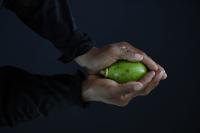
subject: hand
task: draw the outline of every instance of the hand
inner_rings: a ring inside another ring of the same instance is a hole
[[[98,48],[94,47],[89,51],[87,53],[76,58],[75,61],[76,62],[81,66],[87,68],[90,72],[95,73],[104,68],[109,66],[115,62],[120,59],[122,59],[130,61],[141,61],[149,67],[149,69],[153,70],[157,70],[158,68],[157,64],[143,52],[140,50],[134,47],[128,43],[126,42],[118,42],[120,43],[115,43],[106,45],[102,48]]]
[[[131,100],[137,96],[141,96],[146,95],[153,90],[153,89],[158,84],[157,79],[159,82],[163,75],[163,72],[160,68],[158,72],[157,71],[157,76],[154,75],[156,74],[154,71],[150,71],[144,78],[136,82],[132,81],[127,83],[122,84],[118,84],[118,83],[112,80],[108,79],[101,78],[100,76],[96,75],[89,75],[88,80],[83,81],[82,86],[82,96],[84,101],[92,101],[103,102],[107,104],[112,104],[114,105],[123,107],[127,105]]]
[[[92,48],[90,51],[83,55],[76,58],[75,60],[80,66],[85,67],[88,71],[89,75],[89,79],[83,82],[83,96],[86,101],[101,101],[107,103],[118,105],[125,105],[125,103],[127,103],[133,98],[140,95],[146,95],[148,94],[159,84],[160,80],[163,80],[167,78],[167,75],[165,71],[161,66],[156,63],[147,55],[142,51],[134,47],[133,46],[126,42],[119,42],[121,43],[116,43],[107,45],[102,48]],[[150,72],[144,78],[137,82],[130,82],[126,84],[119,84],[116,82],[112,80],[106,79],[104,79],[98,76],[98,72],[104,68],[109,66],[115,62],[120,59],[122,59],[130,61],[140,61],[142,62],[149,68]],[[139,92],[137,91],[130,93],[128,90],[128,94],[124,94],[124,96],[120,96],[123,100],[124,97],[123,103],[118,101],[120,101],[120,100],[119,95],[117,96],[112,94],[116,91],[119,92],[118,90],[121,90],[123,92],[127,90],[129,88],[133,88],[130,90],[136,90],[134,89],[138,87],[135,87],[136,83],[138,83],[143,86]],[[151,76],[154,75],[153,77]],[[126,87],[129,86],[128,88]],[[122,88],[127,88],[125,89]],[[118,100],[115,99],[117,98]]]
[[[128,43],[126,42],[120,42],[118,43],[108,44],[102,48],[98,48],[94,47],[89,51],[87,53],[76,58],[75,61],[76,62],[81,66],[86,68],[87,69],[89,74],[99,74],[99,71],[109,66],[115,62],[120,59],[122,59],[130,61],[140,61],[144,63],[149,69],[149,70],[158,71],[158,69],[162,69],[163,73],[164,73],[162,79],[166,79],[167,77],[167,75],[164,69],[156,63],[147,55],[142,51],[134,47]]]
[[[102,48],[98,48],[94,47],[89,51],[87,53],[76,58],[75,61],[81,66],[86,68],[90,74],[96,74],[101,70],[109,66],[115,62],[120,59],[122,59],[130,61],[142,61],[143,57],[142,55],[137,53],[137,51],[133,49],[133,47],[129,44],[125,42],[120,42],[122,43],[117,43],[109,44],[105,46]],[[147,64],[150,65],[153,69],[157,69],[155,64],[153,64],[151,62]],[[153,66],[151,65],[155,65]]]

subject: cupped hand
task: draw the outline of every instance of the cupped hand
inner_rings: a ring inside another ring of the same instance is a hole
[[[137,96],[146,95],[150,93],[159,83],[162,80],[166,79],[167,75],[164,69],[158,64],[154,61],[144,52],[134,47],[130,44],[126,42],[121,42],[117,43],[109,44],[101,48],[93,48],[85,54],[76,58],[75,61],[81,66],[87,69],[89,75],[89,79],[82,83],[84,87],[83,95],[87,101],[101,101],[105,103],[108,103],[121,106],[125,105],[133,98]],[[140,61],[144,63],[148,67],[149,71],[146,76],[142,79],[136,82],[132,81],[124,84],[119,84],[112,80],[103,78],[99,75],[99,71],[109,66],[115,62],[120,59],[131,61]],[[142,86],[139,90],[138,85]]]
[[[127,42],[120,42],[118,43],[114,43],[103,46],[105,47],[99,48],[93,47],[92,49],[85,54],[78,57],[75,60],[79,65],[87,69],[88,73],[91,74],[99,74],[99,71],[109,66],[118,60],[121,59],[129,61],[140,61],[144,63],[151,71],[159,71],[157,70],[162,69],[163,73],[164,73],[162,79],[166,79],[167,77],[167,75],[164,69],[149,57],[146,53],[139,49],[134,47],[130,44]]]
[[[127,83],[122,84],[118,84],[118,83],[112,80],[103,78],[97,75],[89,75],[88,80],[83,81],[82,86],[82,96],[84,101],[93,101],[102,102],[108,104],[110,104],[122,107],[126,106],[132,99],[138,96],[141,96],[146,95],[153,90],[158,83],[155,81],[159,80],[160,81],[163,75],[163,72],[159,70],[157,76],[154,76],[157,74],[153,71],[150,71],[144,78],[138,81],[131,81]]]
[[[86,68],[90,74],[96,74],[101,70],[109,66],[115,62],[120,59],[122,59],[130,61],[141,61],[143,60],[143,56],[136,51],[131,45],[126,42],[119,42],[121,43],[116,43],[105,45],[104,47],[100,48],[93,47],[92,49],[85,54],[78,57],[75,60],[79,65]],[[151,64],[147,63],[154,69],[157,69],[155,64],[153,64],[150,62]]]

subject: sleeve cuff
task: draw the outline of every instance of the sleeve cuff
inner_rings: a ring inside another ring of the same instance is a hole
[[[94,42],[86,33],[82,33],[78,31],[74,33],[72,37],[69,41],[67,45],[66,45],[67,47],[60,49],[60,50],[62,54],[62,55],[58,60],[62,62],[62,63],[66,63],[70,62],[76,58],[77,57],[81,55],[82,55],[87,52],[93,47],[94,47]]]

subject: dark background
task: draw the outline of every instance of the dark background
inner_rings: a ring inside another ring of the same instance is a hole
[[[78,26],[82,31],[86,32],[95,40],[98,47],[112,42],[123,41],[128,41],[137,47],[143,50],[166,69],[169,78],[165,81],[162,81],[158,87],[149,95],[145,97],[139,97],[135,99],[125,108],[120,108],[113,106],[100,103],[93,103],[87,109],[83,110],[77,107],[62,110],[52,113],[46,118],[39,119],[21,124],[15,128],[1,128],[0,133],[64,133],[68,132],[79,133],[85,132],[90,133],[161,133],[200,133],[199,118],[200,114],[199,105],[200,107],[198,79],[199,68],[198,66],[199,58],[197,54],[199,52],[200,36],[200,14],[199,9],[200,5],[197,0],[164,0],[166,1],[150,0],[72,0],[71,3],[72,10]],[[34,73],[46,74],[69,73],[75,72],[78,67],[74,62],[64,65],[56,60],[60,55],[51,43],[35,34],[10,12],[4,9],[0,13],[0,65],[11,65],[23,68]]]

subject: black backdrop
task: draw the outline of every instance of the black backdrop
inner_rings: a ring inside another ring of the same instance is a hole
[[[135,99],[125,108],[120,108],[100,103],[92,103],[86,110],[82,110],[77,107],[65,108],[50,114],[47,118],[39,119],[21,124],[15,128],[1,128],[0,133],[64,133],[69,132],[78,133],[82,132],[93,133],[106,133],[110,132],[121,133],[144,133],[148,132],[157,133],[198,133],[199,125],[198,123],[200,111],[198,107],[200,106],[199,96],[198,75],[199,69],[198,64],[199,58],[197,54],[200,42],[200,14],[199,9],[200,5],[197,0],[167,0],[163,1],[153,0],[73,0],[71,3],[72,10],[78,26],[83,31],[88,33],[96,42],[96,46],[102,46],[108,43],[120,41],[128,41],[132,43],[137,47],[143,50],[164,67],[168,74],[168,79],[160,84],[155,91],[145,97],[139,97]],[[4,9],[0,11],[0,65],[11,65],[23,68],[34,73],[46,74],[69,73],[73,73],[79,67],[73,63],[64,65],[57,61],[59,54],[51,43],[39,37],[18,20],[11,12]]]

